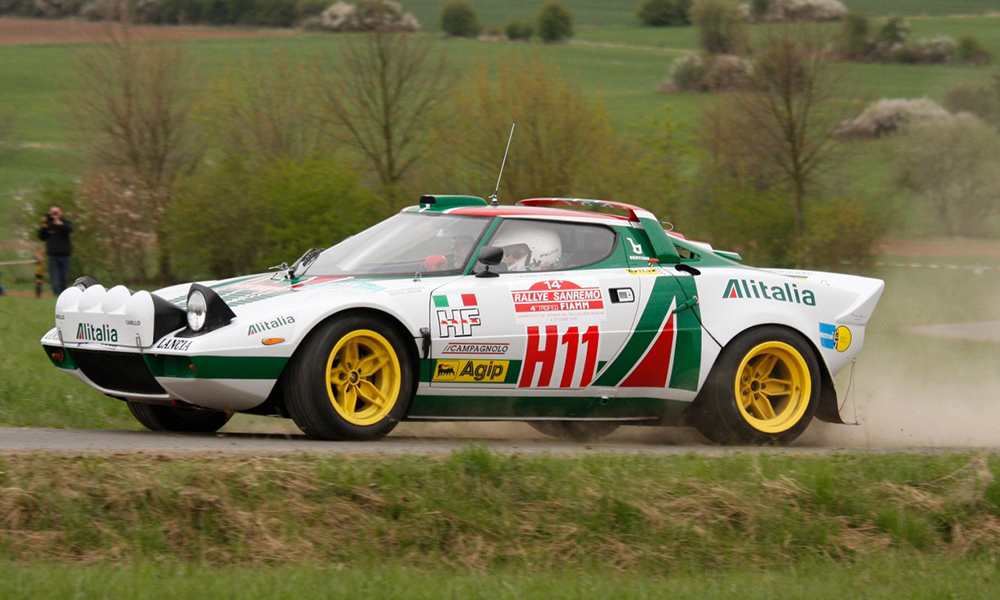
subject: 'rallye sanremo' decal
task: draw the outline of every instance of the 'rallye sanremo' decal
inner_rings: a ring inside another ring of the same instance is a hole
[[[664,387],[669,381],[669,388],[696,391],[700,372],[702,336],[697,304],[676,312],[677,306],[698,294],[692,277],[661,276],[656,278],[652,292],[633,332],[619,353],[597,376],[594,385],[613,387]],[[674,292],[684,292],[678,296]]]

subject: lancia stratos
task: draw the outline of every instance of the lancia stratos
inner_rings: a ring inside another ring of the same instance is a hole
[[[54,327],[40,341],[54,366],[126,405],[139,422],[153,431],[210,432],[220,428],[237,412],[288,417],[310,437],[332,440],[374,440],[386,435],[401,421],[487,420],[524,421],[545,434],[576,439],[597,439],[623,425],[692,425],[718,443],[789,443],[815,419],[842,423],[833,376],[852,362],[864,344],[866,326],[885,286],[881,280],[833,273],[750,268],[736,255],[673,233],[644,208],[609,201],[544,198],[503,205],[468,196],[425,196],[412,207],[325,250],[311,249],[292,265],[271,272],[135,292],[119,285],[109,289],[86,277],[57,297]]]

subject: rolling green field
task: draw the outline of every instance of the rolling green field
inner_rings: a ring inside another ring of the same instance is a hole
[[[890,15],[894,14],[939,16],[948,15],[974,15],[1000,10],[996,0],[844,0],[848,8],[864,11],[872,15]],[[575,25],[581,29],[601,28],[609,26],[639,26],[640,22],[637,15],[642,0],[563,0],[563,4],[573,13]],[[539,7],[545,3],[540,0],[507,0],[500,2],[493,0],[468,0],[479,16],[480,22],[487,26],[500,27],[514,19],[533,21]],[[407,10],[413,13],[425,28],[435,29],[439,28],[440,12],[444,0],[408,0],[403,3]]]
[[[440,40],[437,45],[447,54],[456,72],[518,56],[541,55],[557,63],[567,75],[579,81],[586,91],[604,99],[615,127],[626,136],[638,136],[651,119],[662,117],[666,106],[688,136],[697,131],[701,109],[714,98],[695,94],[661,94],[654,89],[667,77],[672,60],[695,48],[694,29],[613,26],[611,20],[599,28],[581,30],[574,44],[549,46],[464,40]],[[74,46],[49,45],[45,46],[0,46],[0,107],[15,115],[19,147],[0,161],[0,239],[12,237],[12,221],[21,213],[16,197],[48,180],[69,182],[84,166],[74,147],[76,141],[66,103],[74,88]],[[929,97],[940,102],[948,88],[958,84],[985,80],[994,71],[967,67],[853,64],[837,67],[847,70],[843,101],[858,111],[867,102],[878,98]],[[337,36],[305,35],[293,38],[261,38],[188,42],[187,46],[197,58],[200,76],[209,81],[251,57],[265,62],[278,52],[309,59],[321,54],[336,54],[340,40]],[[934,18],[914,20],[915,36],[974,34],[1000,57],[1000,17],[975,19]],[[858,175],[867,190],[884,186],[888,169],[885,160],[858,159]],[[874,150],[862,149],[861,155],[880,154],[877,143]],[[760,36],[766,28],[754,27]]]

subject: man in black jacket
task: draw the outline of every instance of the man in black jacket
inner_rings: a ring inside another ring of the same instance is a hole
[[[63,211],[57,206],[52,206],[43,220],[44,225],[39,231],[38,238],[46,242],[50,278],[53,291],[56,297],[66,288],[69,274],[71,249],[70,236],[73,230],[71,222],[63,217]]]

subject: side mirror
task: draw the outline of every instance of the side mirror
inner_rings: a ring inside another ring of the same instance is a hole
[[[478,261],[486,267],[484,271],[477,273],[475,277],[497,277],[500,275],[496,272],[491,272],[488,267],[500,264],[503,258],[504,252],[502,247],[486,246],[480,249],[478,257]]]

